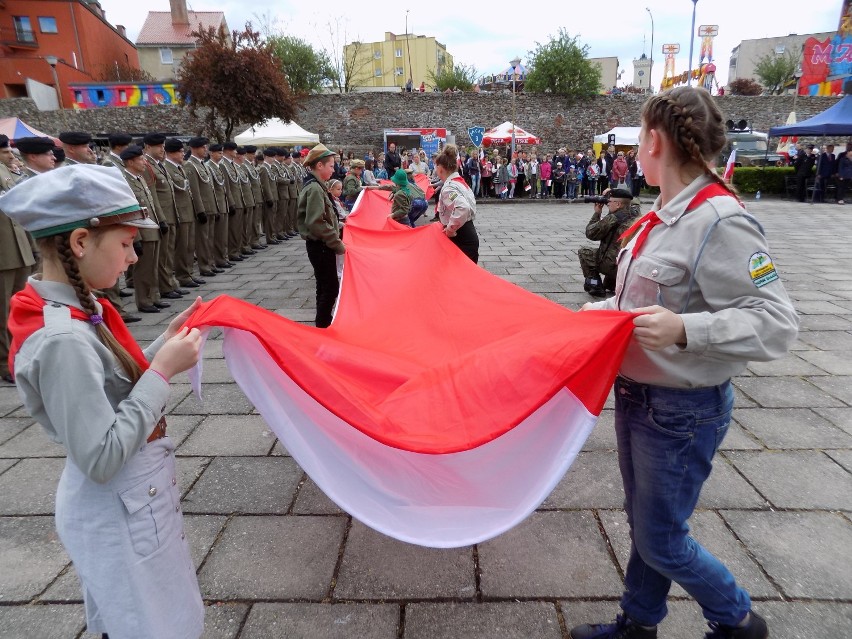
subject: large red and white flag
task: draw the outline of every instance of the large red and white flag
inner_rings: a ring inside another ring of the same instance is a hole
[[[731,153],[728,159],[724,173],[723,179],[724,177],[725,182],[730,183],[732,180],[735,166],[736,158],[736,153],[737,151],[735,147]]]
[[[387,193],[364,190],[347,220],[344,277],[335,320],[327,330],[306,326],[225,295],[204,304],[189,320],[190,327],[223,327],[225,360],[235,380],[302,468],[336,504],[362,522],[396,539],[432,547],[455,547],[480,542],[506,531],[531,514],[559,482],[586,440],[605,401],[632,332],[632,315],[620,312],[576,313],[509,283],[476,266],[446,238],[439,223],[412,229],[390,220]]]

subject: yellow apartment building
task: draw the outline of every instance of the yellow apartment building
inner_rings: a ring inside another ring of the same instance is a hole
[[[433,37],[411,34],[396,34],[386,31],[384,41],[367,43],[354,42],[344,46],[344,59],[353,79],[350,85],[355,90],[381,90],[385,88],[404,87],[409,77],[413,80],[413,89],[417,90],[422,82],[431,90],[430,72],[437,74],[444,68],[453,68],[453,58],[447,51],[445,45],[439,42]]]

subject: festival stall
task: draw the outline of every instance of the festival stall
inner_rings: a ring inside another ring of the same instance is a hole
[[[23,137],[51,137],[56,145],[60,144],[58,138],[48,135],[29,125],[17,117],[0,118],[0,134],[6,135],[11,141]]]
[[[447,142],[448,130],[444,128],[396,128],[384,130],[384,151],[387,152],[389,144],[394,143],[398,149],[423,149],[428,156],[438,152]]]
[[[593,142],[593,149],[597,157],[603,148],[612,145],[616,147],[616,150],[624,150],[625,152],[639,145],[639,132],[641,128],[637,126],[629,127],[616,127],[605,133],[595,136]]]
[[[507,121],[485,132],[483,136],[482,146],[486,147],[506,145],[510,145],[512,140],[512,134],[513,126],[511,121]],[[514,128],[515,145],[537,145],[541,143],[541,139],[523,129],[515,123]]]
[[[318,134],[309,132],[293,121],[285,122],[277,118],[271,118],[264,124],[250,127],[235,137],[234,141],[241,146],[249,144],[261,147],[277,145],[294,146],[314,146],[320,142]]]

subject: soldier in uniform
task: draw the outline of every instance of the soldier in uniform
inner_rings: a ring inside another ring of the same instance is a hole
[[[93,151],[89,145],[92,139],[90,134],[83,132],[61,132],[59,136],[65,155],[65,165],[84,164],[96,164],[97,159]]]
[[[150,133],[143,138],[143,148],[146,164],[144,179],[150,191],[154,194],[158,210],[158,219],[167,226],[161,237],[158,265],[158,287],[161,298],[179,299],[190,291],[180,289],[174,274],[174,262],[176,246],[176,227],[180,221],[177,209],[173,185],[163,165],[165,157],[165,135],[158,133]]]
[[[260,231],[264,206],[264,201],[261,177],[255,164],[255,155],[257,148],[252,145],[247,145],[245,148],[247,160],[244,165],[248,174],[252,190],[252,194],[255,202],[255,207],[249,225],[249,241],[248,245],[251,249],[256,251],[265,249],[267,247],[259,243]]]
[[[285,219],[284,231],[286,236],[291,237],[296,237],[299,235],[296,227],[296,213],[298,201],[298,191],[302,178],[300,170],[294,162],[292,153],[286,153],[284,159],[284,168],[288,173],[290,181],[288,187],[288,192],[289,196],[287,213]]]
[[[602,194],[609,195],[608,212],[607,216],[602,216],[603,203],[595,203],[594,212],[585,230],[586,237],[591,240],[600,242],[598,248],[582,247],[577,251],[584,278],[584,290],[594,297],[606,297],[608,292],[614,292],[617,272],[617,258],[620,246],[619,238],[632,224],[639,217],[639,204],[631,204],[632,195],[628,189],[607,190]]]
[[[290,198],[289,187],[291,181],[289,172],[285,167],[283,161],[287,153],[281,148],[275,147],[276,155],[274,165],[277,172],[277,188],[279,197],[275,222],[275,238],[281,241],[286,241],[291,238],[285,233],[286,229],[286,222],[290,206],[289,201]]]
[[[14,383],[8,367],[9,341],[7,326],[10,298],[17,292],[23,289],[36,261],[32,249],[30,237],[23,228],[0,211],[0,377],[5,382]],[[9,170],[14,158],[7,136],[0,134],[0,195],[14,187],[20,179]]]
[[[174,267],[175,276],[180,286],[186,288],[196,288],[205,281],[198,280],[192,277],[195,246],[195,218],[192,195],[189,181],[183,167],[183,144],[177,138],[168,138],[164,144],[165,159],[163,165],[171,183],[175,201],[177,225],[175,230]]]
[[[207,151],[208,137],[196,137],[189,140],[188,144],[191,150],[191,155],[183,166],[189,181],[195,218],[195,251],[200,273],[203,277],[212,277],[216,275],[214,268],[211,231],[213,224],[214,216],[218,213],[213,186],[213,179],[205,162]]]
[[[210,158],[206,163],[212,178],[212,182],[218,213],[214,218],[211,233],[214,267],[214,272],[219,273],[234,265],[228,261],[228,221],[229,217],[228,186],[224,171],[220,165],[223,155],[223,145],[217,143],[209,146]]]
[[[255,204],[252,182],[249,176],[247,164],[245,163],[246,151],[245,147],[238,147],[235,153],[234,165],[239,178],[240,187],[244,205],[243,214],[243,222],[238,239],[239,247],[239,253],[244,259],[257,252],[251,248],[251,222],[254,214]]]
[[[239,172],[236,167],[235,160],[237,156],[237,144],[230,141],[223,144],[223,157],[220,164],[226,179],[228,203],[228,232],[227,253],[228,261],[233,262],[243,261],[241,251],[244,223],[243,219],[245,207]]]
[[[33,177],[40,174],[53,169],[55,166],[55,157],[53,153],[55,145],[52,139],[48,137],[23,137],[15,140],[15,144],[21,154],[24,163],[23,174],[25,178]]]
[[[123,168],[123,163],[120,158],[121,152],[127,148],[132,143],[132,137],[125,133],[115,133],[109,135],[108,140],[110,151],[103,159],[101,163],[104,166],[114,166]]]
[[[140,228],[138,236],[142,246],[134,271],[134,295],[138,311],[145,313],[159,313],[161,309],[168,308],[170,304],[161,300],[158,285],[158,268],[161,232],[166,225],[157,214],[159,207],[143,178],[146,171],[147,164],[143,154],[143,149],[136,145],[129,145],[119,156],[124,164],[124,176],[141,207],[147,210],[148,217],[152,218],[159,226],[158,230],[147,228]]]
[[[278,244],[281,242],[275,238],[274,231],[274,218],[276,213],[278,200],[277,179],[277,172],[274,167],[275,149],[268,148],[263,151],[264,158],[263,162],[258,168],[259,175],[260,174],[264,205],[262,219],[263,231],[266,237],[266,245],[274,244]]]

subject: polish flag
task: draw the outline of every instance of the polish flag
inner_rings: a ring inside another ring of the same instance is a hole
[[[735,166],[736,156],[737,151],[735,147],[728,159],[724,173],[723,179],[728,183],[731,183],[733,176]]]
[[[390,220],[387,196],[375,191],[363,191],[347,221],[344,276],[335,319],[327,330],[303,325],[237,299],[222,295],[202,305],[187,324],[195,328],[223,327],[223,353],[232,376],[296,461],[338,506],[373,529],[400,540],[429,547],[459,547],[487,540],[515,526],[536,509],[562,478],[587,439],[605,402],[632,332],[632,315],[620,311],[574,312],[492,275],[469,260],[443,233],[440,223],[411,229]],[[190,376],[198,394],[201,370],[196,368]]]

